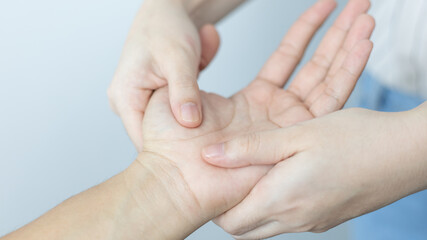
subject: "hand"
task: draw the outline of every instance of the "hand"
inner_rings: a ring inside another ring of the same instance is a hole
[[[225,227],[239,239],[255,239],[269,237],[280,233],[309,231],[322,232],[350,219],[375,210],[410,194],[427,188],[427,165],[425,159],[427,152],[424,147],[426,139],[425,117],[420,117],[419,110],[399,113],[385,113],[359,109],[348,109],[287,128],[255,133],[237,138],[225,143],[225,153],[223,157],[215,159],[207,158],[210,163],[224,167],[240,167],[252,165],[276,165],[257,184],[246,198],[235,207],[216,220],[219,225]]]
[[[255,131],[276,129],[339,109],[346,100],[368,59],[372,46],[368,39],[373,29],[373,19],[363,13],[368,9],[367,1],[352,0],[324,39],[312,61],[298,74],[293,85],[299,92],[281,89],[296,66],[312,36],[336,6],[333,0],[325,0],[317,3],[300,17],[285,37],[282,44],[262,69],[259,76],[247,87],[229,99],[213,94],[201,93],[204,120],[200,127],[191,129],[180,126],[172,117],[166,88],[157,90],[151,98],[146,110],[143,125],[144,153],[155,155],[162,160],[150,161],[141,160],[141,164],[150,169],[174,169],[174,173],[167,171],[177,179],[171,182],[179,183],[192,199],[191,203],[182,212],[192,212],[192,215],[202,216],[205,221],[221,214],[241,201],[264,174],[269,170],[271,166],[254,166],[236,169],[227,169],[215,167],[202,161],[201,147],[218,142],[228,140],[233,137]],[[320,97],[307,101],[313,98],[312,93]]]
[[[186,127],[198,127],[202,121],[200,97],[197,82],[197,76],[200,70],[206,67],[215,55],[219,44],[219,38],[215,28],[211,25],[203,26],[198,34],[196,27],[179,1],[157,0],[146,0],[143,5],[128,36],[120,62],[108,92],[112,109],[120,116],[129,135],[139,152],[143,149],[141,130],[143,116],[149,99],[153,91],[169,84],[170,94],[170,104],[175,117],[179,123]]]

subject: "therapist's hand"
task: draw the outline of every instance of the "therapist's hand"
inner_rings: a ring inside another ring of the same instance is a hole
[[[367,40],[373,29],[372,18],[363,14],[368,6],[361,7],[353,3],[363,1],[353,0],[346,9],[318,49],[314,62],[309,63],[299,74],[298,80],[306,83],[299,88],[301,92],[313,92],[320,95],[319,100],[329,102],[329,91],[339,93],[332,96],[336,103],[317,105],[317,99],[311,103],[305,103],[298,94],[281,88],[297,64],[312,36],[335,7],[335,1],[325,0],[317,3],[302,15],[285,37],[282,44],[262,69],[259,76],[247,87],[230,98],[224,98],[215,94],[201,92],[204,120],[199,128],[185,128],[176,122],[170,109],[167,88],[157,90],[151,98],[144,117],[142,130],[144,143],[143,155],[157,156],[155,161],[145,160],[154,158],[142,158],[141,162],[146,168],[166,171],[170,177],[175,178],[176,186],[185,191],[190,198],[184,206],[183,212],[192,212],[191,216],[199,214],[206,221],[221,214],[241,201],[264,174],[269,170],[272,166],[251,166],[246,168],[228,169],[215,167],[203,161],[201,149],[205,146],[231,139],[236,136],[262,130],[270,130],[309,119],[321,114],[336,110],[344,103],[368,59],[372,46],[371,42]],[[328,78],[327,71],[335,64],[339,66]],[[313,91],[323,86],[328,91]],[[329,44],[334,40],[334,44]]]
[[[130,137],[139,152],[143,148],[141,129],[143,116],[149,99],[154,90],[169,85],[170,105],[176,119],[183,127],[198,127],[202,120],[200,95],[197,83],[197,78],[199,71],[206,67],[217,51],[219,43],[219,37],[213,25],[207,25],[201,28],[199,32],[180,1],[158,0],[149,0],[144,2],[135,20],[128,37],[116,72],[108,92],[112,109],[120,116]]]
[[[360,109],[343,110],[287,128],[269,131],[259,132],[237,138],[225,143],[223,157],[206,158],[211,164],[230,168],[254,165],[276,165],[257,184],[246,198],[235,207],[217,219],[217,223],[240,239],[259,239],[287,232],[300,232],[305,231],[320,232],[325,231],[347,220],[382,207],[412,193],[425,189],[427,185],[427,162],[425,158],[427,151],[425,147],[427,136],[425,121],[427,115],[424,107],[423,114],[421,109],[398,113],[383,113]]]

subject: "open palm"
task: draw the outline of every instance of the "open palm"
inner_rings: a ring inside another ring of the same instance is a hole
[[[352,0],[329,31],[310,62],[299,72],[291,86],[286,91],[282,88],[300,60],[307,45],[313,35],[333,9],[335,5],[333,1],[321,1],[304,13],[292,27],[279,48],[268,61],[256,79],[247,87],[230,98],[224,98],[219,95],[201,92],[204,120],[200,127],[193,129],[184,128],[177,123],[170,108],[167,88],[157,90],[153,95],[147,107],[143,124],[144,151],[157,155],[165,163],[177,170],[181,179],[193,197],[195,210],[208,220],[223,213],[240,202],[263,175],[269,170],[271,166],[253,166],[235,169],[219,168],[208,164],[202,160],[201,149],[205,146],[228,140],[239,135],[257,131],[283,127],[334,111],[342,107],[354,86],[367,61],[372,45],[368,39],[373,29],[372,18],[363,14],[369,6],[364,1]]]

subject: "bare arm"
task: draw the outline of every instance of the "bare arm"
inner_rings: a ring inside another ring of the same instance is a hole
[[[223,154],[208,154],[217,158],[207,159],[210,163],[225,167],[240,167],[253,164],[276,164],[274,168],[260,181],[243,201],[218,219],[218,223],[240,239],[265,238],[282,233],[304,231],[323,232],[343,222],[378,209],[414,193],[427,189],[427,102],[410,111],[389,113],[358,109],[347,109],[291,127],[272,131],[261,132],[231,140],[221,147],[215,147],[210,149],[227,149]],[[242,215],[252,220],[243,222]],[[253,214],[253,209],[259,209],[257,215]]]
[[[196,26],[200,27],[208,23],[216,23],[232,11],[243,3],[248,1],[242,0],[181,0],[184,4],[185,8],[189,14],[191,18],[196,25]]]
[[[178,182],[175,170],[167,167],[158,166],[154,167],[142,165],[139,161],[135,161],[128,169],[101,184],[68,199],[39,218],[20,229],[0,239],[2,240],[31,239],[162,239],[182,239],[203,224],[198,215],[192,216],[191,205],[185,205],[192,201]],[[141,162],[155,160],[156,156],[141,153],[140,158]]]

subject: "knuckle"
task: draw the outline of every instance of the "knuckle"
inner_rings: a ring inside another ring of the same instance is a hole
[[[323,69],[328,69],[331,64],[331,60],[329,59],[323,54],[317,53],[319,54],[315,54],[311,59],[310,62],[315,65]]]
[[[340,104],[340,94],[341,96],[340,92],[339,92],[335,89],[329,86],[328,85],[324,92],[326,96],[327,96],[332,99],[338,104]]]
[[[246,153],[250,153],[252,152],[254,153],[258,151],[260,147],[260,137],[258,133],[252,132],[254,133],[250,133],[245,137],[247,138],[243,138],[240,143],[241,150]]]
[[[346,75],[347,75],[349,79],[358,79],[359,76],[349,68],[345,66],[344,65],[341,69],[345,74]]]
[[[192,48],[187,44],[183,42],[177,41],[173,41],[163,46],[164,52],[166,56],[172,58],[182,60],[188,60],[196,58],[198,56]]]
[[[333,80],[336,73],[330,70],[330,72],[329,70],[325,78],[324,82],[329,82]]]
[[[298,17],[297,24],[299,24],[305,26],[305,27],[310,29],[313,30],[317,29],[317,28],[319,25],[319,23],[310,19],[307,15],[303,14],[299,19]]]
[[[277,53],[287,58],[293,59],[294,61],[298,61],[301,59],[302,55],[301,51],[292,43],[288,41],[286,41],[282,43],[277,50]]]
[[[190,78],[184,77],[188,75],[184,74],[183,73],[184,78],[179,78],[181,79],[176,81],[172,84],[177,88],[182,89],[191,89],[189,90],[197,89],[198,87],[197,82],[189,79]]]
[[[232,225],[233,224],[227,224],[229,225],[225,225],[221,226],[224,230],[225,231],[231,235],[238,237],[242,234],[241,233],[237,227]]]

